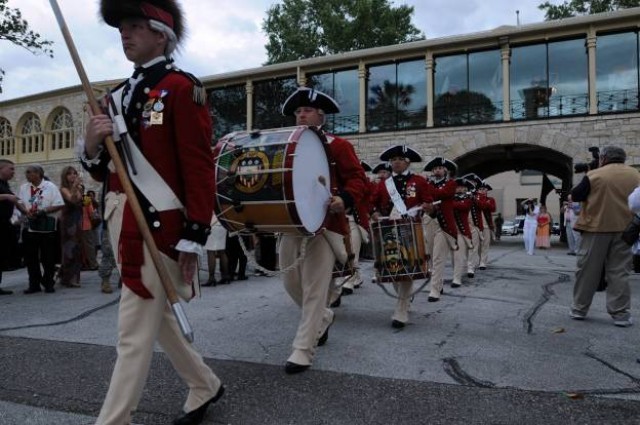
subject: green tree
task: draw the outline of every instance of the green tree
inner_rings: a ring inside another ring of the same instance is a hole
[[[549,21],[582,15],[587,15],[612,11],[640,6],[640,0],[572,0],[566,1],[559,5],[554,5],[547,1],[537,7],[545,12],[545,20]]]
[[[8,0],[0,0],[0,40],[8,41],[16,45],[24,48],[34,54],[45,54],[53,58],[53,51],[50,47],[54,42],[41,38],[40,34],[29,29],[28,22],[23,18],[19,9],[14,9],[7,7]],[[5,72],[0,67],[0,94],[2,91],[2,83]]]
[[[407,6],[392,7],[388,0],[283,0],[282,4],[273,5],[267,12],[267,16],[263,22],[263,29],[269,39],[266,46],[268,58],[267,64],[279,63],[373,47],[398,44],[423,39],[425,35],[411,23],[411,17],[415,8]]]

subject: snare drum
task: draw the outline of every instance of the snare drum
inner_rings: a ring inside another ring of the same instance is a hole
[[[311,235],[320,231],[327,214],[330,197],[330,167],[324,135],[312,127],[301,126],[288,128],[248,132],[231,133],[219,141],[219,154],[215,160],[216,170],[216,186],[215,211],[221,223],[230,231],[256,231]]]
[[[374,253],[376,273],[378,282],[392,282],[404,277],[408,277],[412,279],[425,279],[429,277],[429,272],[425,257],[425,249],[422,225],[420,219],[408,217],[399,219],[383,219],[371,223],[372,243]]]

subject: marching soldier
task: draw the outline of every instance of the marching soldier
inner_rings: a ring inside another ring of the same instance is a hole
[[[82,157],[83,165],[97,181],[105,181],[106,191],[104,213],[123,283],[119,307],[117,358],[108,392],[97,421],[97,425],[119,425],[131,423],[131,413],[138,405],[149,370],[156,340],[160,344],[174,367],[189,389],[183,412],[172,422],[177,425],[202,424],[208,406],[218,400],[224,392],[224,386],[182,334],[176,319],[167,303],[167,297],[107,151],[103,146],[104,138],[111,135],[120,140],[118,147],[130,170],[137,170],[129,173],[147,222],[176,289],[183,299],[188,300],[197,295],[197,261],[210,228],[209,223],[213,212],[214,170],[210,146],[212,128],[204,89],[199,81],[174,67],[171,55],[184,34],[184,24],[180,6],[175,0],[101,0],[101,13],[105,23],[119,30],[125,57],[135,65],[134,75],[116,88],[107,100],[109,115],[92,115],[87,127],[85,148]]]
[[[492,214],[496,211],[496,203],[493,197],[488,196],[488,191],[492,190],[492,188],[487,182],[483,180],[477,189],[476,198],[476,202],[486,223],[484,227],[481,242],[478,268],[483,271],[487,268],[490,245],[493,238],[495,238],[495,227]]]
[[[416,207],[423,209],[430,210],[430,205],[432,198],[429,185],[425,179],[409,170],[410,162],[419,162],[423,160],[418,152],[404,145],[396,145],[383,152],[380,156],[381,161],[387,161],[391,164],[392,172],[391,176],[379,183],[372,204],[373,210],[372,219],[377,221],[384,216],[398,218]],[[412,292],[413,282],[410,277],[406,277],[401,280],[394,282],[394,287],[398,295],[396,306],[392,318],[392,328],[403,328],[409,320],[409,314]]]
[[[328,330],[333,322],[334,314],[328,306],[328,295],[338,251],[344,251],[344,236],[349,234],[345,213],[352,213],[356,223],[363,228],[368,228],[367,193],[367,180],[353,147],[349,141],[325,132],[330,159],[335,171],[332,185],[335,189],[329,207],[329,212],[324,232],[306,239],[306,256],[297,266],[284,274],[283,281],[287,293],[301,309],[301,317],[293,344],[293,351],[285,365],[285,373],[292,374],[303,372],[311,366],[317,347],[325,344],[328,337]],[[321,128],[325,122],[325,114],[339,113],[339,107],[335,100],[324,93],[310,88],[300,87],[285,101],[282,111],[284,115],[295,116],[297,125],[305,125]],[[280,270],[287,269],[296,261],[303,244],[303,238],[293,235],[284,235],[280,241],[279,250]]]
[[[462,275],[467,266],[468,256],[468,251],[473,248],[469,219],[469,212],[473,203],[472,194],[473,184],[464,178],[458,178],[455,180],[457,186],[453,204],[455,220],[458,232],[457,241],[459,249],[453,252],[453,277],[451,285],[454,288],[460,287],[462,282]]]
[[[431,216],[437,220],[438,226],[434,232],[432,244],[433,249],[432,260],[431,290],[427,301],[432,302],[439,302],[443,289],[444,268],[452,252],[458,249],[457,238],[458,233],[453,211],[453,202],[456,189],[456,182],[448,176],[454,175],[457,169],[455,163],[443,157],[435,157],[424,167],[424,171],[431,172],[430,181],[435,206]]]
[[[472,241],[473,248],[469,252],[467,266],[467,276],[472,279],[475,275],[475,271],[479,264],[480,260],[480,248],[484,238],[484,223],[483,214],[479,206],[476,201],[477,188],[482,184],[482,179],[474,173],[469,173],[462,177],[476,185],[472,191],[473,193],[473,203],[470,211],[471,215],[471,219],[470,223],[471,227]]]

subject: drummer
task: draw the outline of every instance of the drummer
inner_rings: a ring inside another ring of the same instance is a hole
[[[366,195],[367,180],[363,169],[351,143],[345,139],[323,132],[327,140],[329,161],[334,165],[331,184],[332,197],[329,204],[325,230],[321,233],[311,237],[301,237],[287,234],[282,236],[279,246],[279,265],[281,270],[292,268],[283,275],[284,287],[288,294],[301,309],[301,316],[293,343],[293,350],[285,365],[285,373],[292,374],[303,372],[311,366],[317,347],[325,344],[328,337],[328,331],[334,319],[334,312],[327,307],[327,296],[337,253],[341,254],[345,251],[344,236],[350,234],[346,214],[353,214],[356,224],[368,229],[368,215]],[[285,116],[295,116],[296,125],[314,126],[321,129],[325,122],[325,114],[339,113],[339,107],[336,101],[325,93],[306,87],[299,87],[284,103],[282,111]],[[291,268],[304,248],[305,256],[295,267]]]
[[[377,221],[384,217],[388,217],[394,219],[401,218],[405,213],[419,215],[423,209],[430,212],[432,199],[431,192],[428,182],[422,177],[411,172],[409,168],[411,162],[421,162],[422,158],[420,154],[406,145],[396,145],[384,151],[380,156],[381,161],[389,161],[392,171],[391,176],[379,183],[372,201],[373,212],[371,219]],[[396,305],[391,324],[393,328],[403,328],[408,323],[413,284],[411,277],[405,276],[394,282],[394,287],[398,295]],[[414,207],[418,208],[410,212]]]

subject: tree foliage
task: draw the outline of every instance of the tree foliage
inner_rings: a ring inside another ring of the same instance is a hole
[[[387,0],[283,0],[282,4],[275,4],[267,12],[267,16],[263,22],[263,29],[269,39],[266,46],[268,58],[267,64],[279,63],[373,47],[391,45],[423,39],[425,35],[411,23],[411,17],[415,8],[404,5],[394,8]]]
[[[8,0],[0,0],[0,41],[4,40],[24,48],[34,54],[45,54],[53,58],[53,51],[51,48],[53,42],[42,38],[40,34],[30,29],[27,21],[23,19],[20,10],[7,7]],[[2,92],[2,88],[1,84],[3,79],[4,70],[0,68],[0,93]]]
[[[640,0],[572,0],[566,1],[559,5],[554,5],[547,1],[537,7],[545,12],[545,20],[549,21],[583,15],[587,15],[612,11],[640,6]]]

